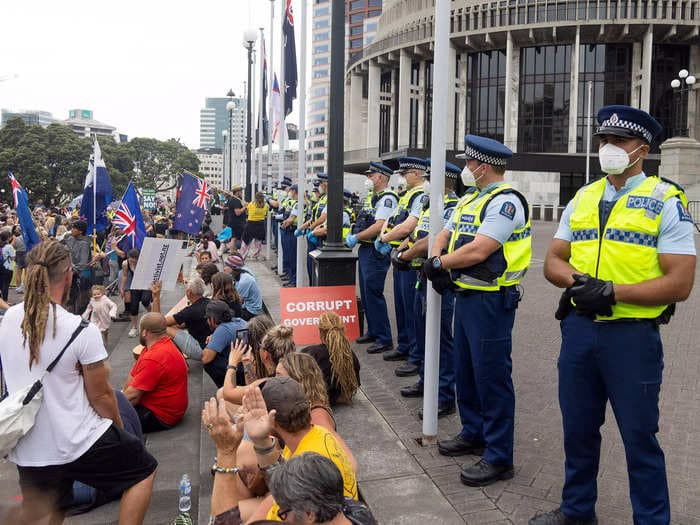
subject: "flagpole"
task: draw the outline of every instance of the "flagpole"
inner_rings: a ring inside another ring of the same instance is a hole
[[[255,106],[254,102],[256,91],[256,75],[253,73],[255,69],[255,51],[253,47],[253,43],[251,43],[251,53],[250,51],[251,63],[250,67],[251,69],[251,88],[248,93],[250,94],[250,99],[248,102],[249,111],[251,115],[248,132],[249,136],[247,138],[250,142],[250,168],[247,168],[246,184],[251,186],[245,190],[250,193],[250,201],[254,200],[255,187],[253,182],[256,171],[256,160],[254,152],[253,141],[255,135],[253,131],[253,122],[252,115]]]
[[[96,237],[97,233],[96,222],[97,194],[96,190],[97,184],[97,173],[96,164],[97,160],[94,155],[95,149],[95,143],[97,143],[97,139],[95,135],[93,146],[93,161],[92,165],[93,175],[92,179],[93,189],[93,255],[97,250],[97,242]]]
[[[274,78],[273,80],[274,70],[273,66],[274,48],[274,22],[275,0],[270,0],[270,31],[269,74],[269,85],[268,96],[271,101]],[[270,195],[272,194],[272,129],[268,123],[267,166],[267,190]],[[273,237],[272,232],[272,224],[271,213],[268,212],[266,230],[266,260],[271,261],[271,246]],[[270,106],[268,113],[269,122],[272,118],[272,111]]]
[[[262,163],[263,159],[262,155],[263,147],[262,141],[263,115],[263,92],[265,55],[264,40],[264,28],[260,26],[260,47],[259,56],[260,66],[259,70],[260,86],[260,93],[258,107],[258,121],[257,144],[256,152],[259,156],[257,165],[258,169],[255,187],[256,192],[260,191],[262,183]]]
[[[300,55],[301,60],[299,77],[300,88],[298,93],[302,94],[299,98],[298,153],[298,191],[297,214],[299,225],[303,221],[304,213],[304,198],[306,187],[306,156],[305,149],[306,127],[306,57],[307,34],[306,28],[307,6],[307,0],[301,0],[300,25],[301,46]],[[306,263],[307,257],[303,237],[296,238],[297,246],[296,269],[296,287],[304,287],[307,278]]]
[[[278,143],[279,149],[279,165],[278,182],[282,181],[284,176],[285,166],[286,128],[286,99],[285,52],[285,41],[284,32],[282,29],[280,38],[281,42],[280,73],[279,87],[280,95],[280,106],[281,106],[279,139]],[[281,242],[278,243],[277,258],[277,271],[278,275],[284,274],[283,263],[283,250]],[[281,0],[281,20],[283,25],[286,15],[286,0]]]

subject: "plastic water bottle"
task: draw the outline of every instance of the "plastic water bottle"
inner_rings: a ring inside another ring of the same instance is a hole
[[[189,514],[191,507],[191,494],[192,486],[188,474],[183,474],[183,475],[179,483],[179,502],[178,506],[179,512],[179,516],[171,523],[174,525],[192,525],[193,522]]]

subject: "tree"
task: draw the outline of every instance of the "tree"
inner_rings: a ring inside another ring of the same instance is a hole
[[[170,139],[164,142],[151,138],[134,138],[128,143],[131,150],[136,174],[135,181],[138,186],[155,188],[159,192],[167,191],[173,189],[182,173],[186,171],[198,175],[199,161],[196,155],[176,139]]]

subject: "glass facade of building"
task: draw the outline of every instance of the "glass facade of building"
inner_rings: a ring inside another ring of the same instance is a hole
[[[465,126],[466,133],[493,138],[502,142],[504,131],[504,123],[506,55],[504,50],[494,50],[469,54],[466,63],[466,98],[464,107],[466,111]],[[461,144],[463,138],[456,138],[457,144]]]
[[[671,87],[672,80],[678,78],[678,72],[682,69],[687,69],[689,62],[689,47],[684,45],[659,44],[653,46],[652,61],[650,113],[661,123],[663,130],[662,136],[656,142],[653,152],[658,151],[658,144],[674,135],[678,128],[687,128],[687,106],[679,107],[679,103],[684,101]],[[680,119],[676,122],[676,114],[680,111]]]

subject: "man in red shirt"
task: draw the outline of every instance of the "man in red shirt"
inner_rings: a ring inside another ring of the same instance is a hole
[[[144,347],[123,388],[124,393],[137,412],[144,433],[160,431],[172,428],[180,422],[187,408],[188,402],[188,393],[187,389],[188,371],[184,357],[172,341],[167,335],[167,325],[165,317],[161,313],[153,312],[144,315],[141,319],[139,327],[140,342]]]

